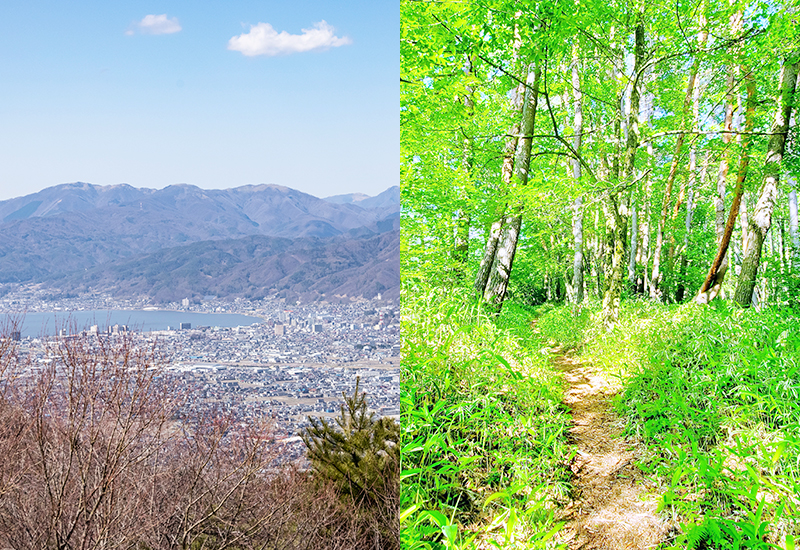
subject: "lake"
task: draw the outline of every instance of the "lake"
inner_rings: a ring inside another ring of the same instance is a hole
[[[214,313],[202,313],[160,310],[96,310],[92,311],[52,312],[29,313],[25,316],[20,330],[23,337],[53,336],[59,328],[67,328],[71,334],[74,325],[79,330],[87,329],[92,325],[98,325],[100,329],[117,324],[126,325],[131,329],[145,332],[161,330],[166,330],[168,326],[174,329],[179,327],[181,323],[191,323],[192,329],[201,326],[224,327],[246,326],[263,322],[261,318],[238,314]],[[17,314],[0,314],[0,328],[7,328],[9,318],[19,318]]]

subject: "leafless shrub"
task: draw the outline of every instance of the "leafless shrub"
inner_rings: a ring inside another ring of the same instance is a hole
[[[166,362],[153,347],[143,349],[131,335],[119,335],[60,338],[47,345],[43,361],[34,363],[21,360],[11,339],[0,339],[0,547],[62,549],[243,549],[304,550],[398,548],[397,539],[386,526],[396,522],[397,495],[393,483],[380,483],[384,501],[393,504],[381,509],[343,497],[337,485],[323,482],[288,465],[277,467],[279,447],[273,446],[270,425],[259,423],[244,425],[221,413],[195,418],[186,412],[185,399],[164,369]]]
[[[7,544],[15,547],[64,548],[103,548],[123,545],[135,537],[142,525],[137,487],[143,472],[169,441],[168,423],[179,405],[179,399],[158,377],[162,363],[153,350],[137,349],[129,337],[62,339],[47,348],[44,362],[37,365],[28,364],[27,372],[18,372],[3,401],[5,412],[16,419],[16,432],[4,433],[0,445],[0,454],[14,454],[14,490],[5,492],[0,503],[0,530]]]

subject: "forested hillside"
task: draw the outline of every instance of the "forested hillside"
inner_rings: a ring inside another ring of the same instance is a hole
[[[800,531],[800,411],[797,407],[800,310],[800,261],[796,185],[800,170],[797,79],[800,66],[800,3],[751,1],[605,4],[585,2],[518,3],[502,1],[401,1],[401,268],[405,342],[402,386],[403,490],[402,532],[407,547],[624,548],[793,548]]]
[[[273,296],[291,301],[298,299],[309,302],[324,298],[329,301],[338,299],[347,300],[352,296],[376,297],[379,293],[386,298],[395,300],[399,298],[398,230],[374,236],[289,239],[259,235],[237,239],[205,241],[184,246],[163,249],[153,253],[106,263],[85,271],[52,281],[53,286],[70,289],[79,293],[99,288],[117,297],[148,295],[159,302],[178,301],[183,297],[201,297],[209,294],[232,297],[239,296],[256,299]]]

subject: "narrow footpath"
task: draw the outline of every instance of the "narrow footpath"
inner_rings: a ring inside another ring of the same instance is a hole
[[[563,373],[568,385],[564,400],[572,412],[573,421],[570,430],[571,443],[575,445],[576,453],[570,466],[573,473],[574,500],[566,507],[560,519],[567,522],[561,533],[561,542],[568,544],[570,550],[639,550],[654,548],[665,539],[670,527],[656,515],[657,497],[653,489],[636,466],[637,454],[635,443],[621,436],[623,422],[614,412],[611,399],[621,388],[610,383],[601,371],[567,355],[560,354],[554,357],[554,363]]]

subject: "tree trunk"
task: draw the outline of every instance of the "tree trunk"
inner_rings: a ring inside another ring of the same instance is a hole
[[[662,276],[661,269],[661,264],[662,250],[664,243],[664,234],[671,197],[672,190],[679,160],[680,154],[684,139],[684,132],[678,134],[672,162],[670,168],[662,203],[661,214],[659,218],[656,233],[656,241],[653,253],[653,266],[650,287],[650,296],[654,299],[660,299],[661,293],[659,288]],[[689,81],[693,84],[693,80]]]
[[[742,151],[733,200],[716,257],[713,261],[708,274],[695,299],[697,303],[703,304],[708,303],[718,295],[728,265],[722,261],[726,256],[730,242],[744,189],[744,181],[746,177],[749,164],[749,148],[750,138],[749,134],[752,130],[756,102],[755,97],[756,88],[753,74],[746,70],[747,106],[745,120],[745,133],[742,140]]]
[[[604,208],[606,219],[607,238],[610,249],[610,262],[606,276],[606,289],[603,297],[602,310],[603,327],[607,330],[611,330],[615,325],[619,317],[621,297],[624,277],[625,255],[625,249],[627,237],[626,218],[626,206],[617,202],[623,199],[618,195],[609,195],[604,202]]]
[[[641,237],[641,245],[637,248],[636,262],[643,267],[637,276],[636,291],[639,294],[644,294],[647,289],[647,284],[648,278],[647,274],[650,257],[650,226],[649,222],[650,216],[650,202],[652,190],[652,184],[649,177],[645,176],[647,179],[645,183],[644,199],[642,209],[641,221],[637,220]]]
[[[495,214],[494,221],[491,226],[485,247],[484,254],[477,272],[473,286],[478,296],[483,296],[495,258],[504,222],[507,205],[505,204],[498,208]],[[504,157],[501,172],[501,179],[504,189],[508,189],[511,185],[514,167],[514,159],[519,138],[520,125],[517,121],[510,130],[510,137],[505,141]]]
[[[662,293],[659,287],[662,278],[661,267],[662,250],[664,243],[664,234],[674,181],[677,173],[682,148],[685,138],[684,130],[687,124],[700,62],[700,53],[695,58],[689,74],[683,105],[682,122],[681,127],[682,131],[678,134],[662,204],[661,215],[658,223],[656,235],[656,242],[653,254],[653,269],[651,278],[650,291],[651,298],[660,300]],[[705,7],[705,2],[700,10],[698,44],[699,50],[703,51],[708,34],[704,13]],[[679,196],[674,209],[673,219],[676,218],[685,194],[685,186],[682,184]],[[669,256],[671,261],[674,254],[674,238],[671,238],[670,252]]]
[[[739,221],[741,233],[741,240],[740,238],[742,256],[747,247],[749,235],[748,206],[747,201],[748,197],[748,193],[743,193],[739,210]]]
[[[504,204],[497,209],[493,222],[490,228],[482,259],[474,281],[473,287],[478,297],[482,297],[485,293],[489,278],[495,259],[508,205]],[[506,190],[510,188],[513,176],[515,155],[519,140],[520,128],[520,121],[513,123],[509,131],[508,137],[505,142],[503,162],[501,172],[502,190]],[[525,96],[524,87],[520,85],[511,90],[512,98],[512,109],[521,115]],[[514,25],[514,41],[512,45],[512,58],[516,67],[518,63],[518,53],[522,43],[517,23]],[[519,18],[520,12],[515,15],[515,20]]]
[[[485,248],[483,257],[475,277],[474,288],[478,296],[482,296],[484,294],[496,253],[499,241],[502,234],[502,229],[505,218],[505,212],[506,206],[504,205],[499,207],[495,215],[495,220],[491,225]]]
[[[791,260],[788,254],[788,247],[786,241],[786,233],[785,220],[781,219],[779,223],[778,244],[780,265],[781,279],[782,284],[781,288],[784,293],[788,291],[786,284],[786,281],[790,272],[790,262]]]
[[[629,193],[622,191],[609,192],[604,202],[612,247],[611,268],[605,294],[603,298],[603,307],[601,316],[604,328],[611,331],[619,317],[621,296],[624,278],[625,252],[627,237],[627,230]],[[632,181],[635,174],[635,157],[639,144],[639,129],[638,122],[640,98],[640,80],[645,53],[644,27],[641,12],[635,29],[633,73],[634,77],[630,97],[630,106],[627,127],[627,138],[622,161],[622,181],[628,183]],[[619,165],[616,158],[615,165]]]
[[[732,139],[734,103],[735,99],[734,94],[735,76],[733,67],[730,67],[728,74],[724,126],[725,131],[722,136],[724,150],[720,161],[717,179],[717,193],[715,197],[715,228],[716,242],[718,249],[722,242],[726,224],[726,218],[724,200],[725,200],[727,180],[729,169],[730,156],[729,145]],[[729,256],[727,252],[723,257],[711,288],[708,293],[707,301],[709,301],[721,293],[721,286],[729,264]]]
[[[574,202],[572,228],[574,246],[573,269],[573,288],[575,304],[580,305],[584,298],[583,263],[583,208],[582,197],[578,196]],[[576,154],[580,153],[583,129],[582,95],[578,69],[578,50],[576,45],[573,49],[572,82],[575,114],[573,128],[574,134],[572,146]],[[581,166],[578,158],[571,159],[573,177],[578,187],[581,183]]]
[[[798,210],[797,193],[794,186],[795,182],[793,177],[789,179],[792,187],[788,197],[789,207],[789,232],[792,243],[790,255],[791,261],[792,271],[796,273],[798,266],[798,260],[800,260],[800,236],[798,233]]]
[[[484,302],[493,308],[495,312],[499,313],[508,288],[508,284],[519,236],[522,220],[520,207],[515,212],[505,217],[502,226],[502,234],[500,238],[488,281],[483,296]]]
[[[522,222],[522,205],[514,207],[511,214],[506,217],[500,239],[483,296],[486,303],[498,313],[506,296],[511,271]],[[527,184],[533,133],[535,125],[535,116],[538,100],[538,93],[541,70],[531,63],[526,81],[526,86],[520,128],[520,135],[515,154],[511,187],[520,187]]]
[[[629,257],[628,268],[628,281],[631,287],[635,290],[636,278],[636,261],[638,250],[638,241],[637,210],[635,204],[631,209],[631,231]]]
[[[640,219],[638,220],[639,230],[641,237],[641,244],[638,248],[636,261],[642,268],[637,275],[637,280],[636,293],[641,294],[650,293],[648,269],[651,260],[650,231],[651,208],[652,194],[652,179],[648,174],[644,174],[644,196]],[[653,98],[645,94],[644,117],[644,123],[649,124],[653,108]],[[648,164],[652,165],[654,154],[652,140],[648,140],[647,145],[647,157],[649,160]]]
[[[734,300],[743,307],[750,307],[764,239],[770,227],[777,194],[777,189],[794,94],[800,63],[797,57],[800,52],[796,52],[791,60],[785,60],[782,68],[780,82],[780,95],[775,118],[772,127],[767,156],[763,170],[763,180],[758,200],[751,219],[747,246],[745,250],[739,281],[737,285]]]
[[[685,232],[683,249],[681,254],[680,267],[680,272],[677,291],[676,292],[676,301],[680,303],[684,300],[686,284],[686,276],[688,264],[688,250],[690,239],[691,225],[693,213],[693,189],[690,185],[687,191],[686,213],[685,222]]]
[[[459,281],[465,277],[469,250],[469,231],[471,223],[471,217],[469,209],[467,188],[472,174],[473,156],[473,141],[469,135],[465,135],[463,142],[463,148],[461,166],[463,173],[463,184],[458,184],[456,189],[461,206],[455,213],[456,222],[455,229],[453,254],[455,279]],[[466,93],[463,98],[463,102],[467,117],[471,118],[474,114],[474,101],[472,95],[474,91],[472,86],[466,85]],[[468,76],[474,71],[471,59],[467,55],[463,71]]]
[[[575,250],[573,260],[573,282],[575,305],[579,305],[583,302],[584,296],[584,286],[583,267],[584,263],[583,252],[583,209],[582,198],[578,197],[575,201],[574,206],[572,230]]]
[[[687,197],[686,202],[685,229],[683,246],[680,255],[680,264],[678,282],[676,293],[676,301],[680,303],[684,300],[686,285],[686,278],[688,263],[688,253],[691,230],[691,223],[693,215],[693,208],[694,192],[697,169],[697,153],[694,141],[690,148],[690,153],[688,175],[686,186]],[[700,80],[694,88],[693,93],[693,122],[692,127],[695,132],[699,132],[699,116],[701,83],[704,79],[704,75],[701,75]],[[701,188],[705,188],[708,160],[708,155],[703,166],[701,177]]]
[[[595,288],[595,297],[599,300],[602,296],[602,289],[603,267],[601,261],[603,254],[603,243],[600,237],[600,208],[595,208],[594,217],[594,235],[592,241],[592,278]]]

